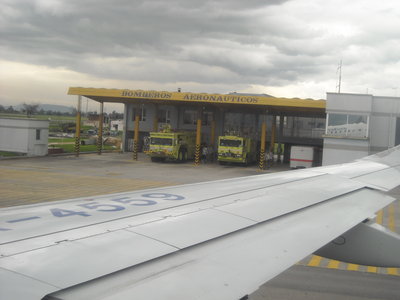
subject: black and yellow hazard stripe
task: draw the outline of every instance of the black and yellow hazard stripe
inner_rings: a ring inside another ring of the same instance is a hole
[[[133,142],[133,160],[138,160],[138,143],[135,139]]]
[[[260,170],[264,170],[265,166],[265,152],[262,148],[260,151],[259,167]]]
[[[74,148],[76,156],[79,156],[80,151],[80,147],[81,141],[80,136],[75,136],[75,146]]]
[[[99,134],[97,141],[97,150],[98,154],[101,154],[102,150],[102,138]]]
[[[196,144],[195,153],[195,164],[197,167],[200,163],[201,159],[201,146],[200,144]]]

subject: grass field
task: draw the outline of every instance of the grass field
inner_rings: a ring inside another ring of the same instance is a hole
[[[49,122],[49,131],[52,132],[58,132],[62,131],[63,127],[63,124],[72,123],[70,124],[75,124],[76,120],[75,116],[53,115],[33,115],[29,117],[28,118],[26,114],[16,114],[4,113],[0,113],[0,117],[7,118],[20,118],[44,120],[48,120]],[[91,126],[82,126],[82,130],[86,130],[91,129]],[[87,118],[83,116],[82,117],[81,119],[83,123]],[[74,127],[73,130],[75,130]]]
[[[21,156],[25,156],[25,154],[13,152],[4,151],[0,151],[0,157],[12,157]]]
[[[58,144],[54,146],[56,147],[54,148],[62,148],[64,151],[64,153],[70,153],[75,152],[75,144]],[[80,152],[96,152],[97,150],[97,145],[80,145]],[[119,150],[112,146],[103,145],[103,150],[107,150],[106,151],[110,150],[114,150],[119,151]]]
[[[48,141],[49,144],[54,143],[66,143],[75,142],[75,138],[66,137],[64,138],[49,138]]]
[[[76,119],[76,117],[75,116],[51,115],[33,115],[29,117],[28,118],[26,114],[16,114],[4,113],[0,113],[0,117],[11,118],[26,118],[35,119],[55,121],[73,121],[73,123]],[[84,120],[87,118],[83,117],[82,116],[82,120]]]
[[[75,144],[58,144],[53,146],[51,145],[49,146],[50,150],[52,148],[59,148],[63,149],[63,153],[74,153],[75,151]],[[0,158],[3,157],[3,158],[10,157],[19,157],[26,156],[26,154],[13,152],[4,151],[0,151]],[[97,145],[80,145],[80,152],[97,152]],[[104,145],[103,145],[103,151],[111,151],[113,150],[118,151],[121,150],[112,146]]]

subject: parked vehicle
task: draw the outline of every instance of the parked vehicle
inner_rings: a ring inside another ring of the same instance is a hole
[[[290,168],[307,168],[316,166],[320,165],[320,152],[318,148],[310,146],[293,146],[291,147],[290,158]]]
[[[218,160],[220,164],[231,163],[241,163],[248,164],[256,161],[257,157],[256,143],[252,138],[229,135],[224,136],[219,136],[218,141]]]
[[[182,162],[194,158],[195,150],[196,136],[194,132],[173,132],[169,130],[166,130],[162,132],[151,132],[150,135],[149,148],[146,152],[151,158],[152,162],[169,160]]]

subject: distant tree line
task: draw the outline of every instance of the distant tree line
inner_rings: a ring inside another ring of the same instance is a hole
[[[70,112],[64,112],[49,110],[44,110],[43,108],[39,109],[39,104],[28,104],[24,103],[21,109],[16,109],[12,106],[6,107],[0,104],[0,113],[15,114],[19,114],[23,113],[30,117],[34,115],[47,115],[68,116],[75,116],[77,111],[73,107]],[[123,119],[123,113],[119,113],[114,110],[113,112],[109,113],[104,113],[104,116],[111,120]],[[93,116],[97,115],[97,112],[88,112],[82,115]]]
[[[48,110],[40,109],[38,104],[28,104],[24,103],[20,109],[16,109],[12,106],[4,107],[6,106],[0,105],[0,113],[17,114],[21,114],[21,113],[25,114],[29,117],[33,115],[46,115],[73,116],[76,114],[76,110],[72,110],[71,112],[64,112]]]
[[[5,113],[9,113],[13,114],[20,113],[20,111],[19,110],[15,110],[13,106],[3,107],[5,106],[0,105],[0,112]]]
[[[106,114],[108,113],[104,113],[104,119],[111,120],[116,120],[123,119],[124,116],[123,113],[119,113],[114,110],[113,112]],[[94,120],[98,120],[99,116],[97,112],[88,112],[86,116],[90,119]]]

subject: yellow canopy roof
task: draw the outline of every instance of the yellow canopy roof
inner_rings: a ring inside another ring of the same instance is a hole
[[[174,102],[197,103],[222,104],[256,106],[264,106],[274,108],[285,108],[291,110],[295,109],[308,110],[315,112],[325,113],[326,104],[325,100],[302,99],[296,98],[281,98],[265,96],[260,96],[237,94],[219,94],[197,93],[179,92],[157,91],[135,90],[121,89],[88,88],[76,87],[69,87],[68,95],[81,95],[100,102],[119,102],[123,103],[136,102],[136,100],[162,102]]]

